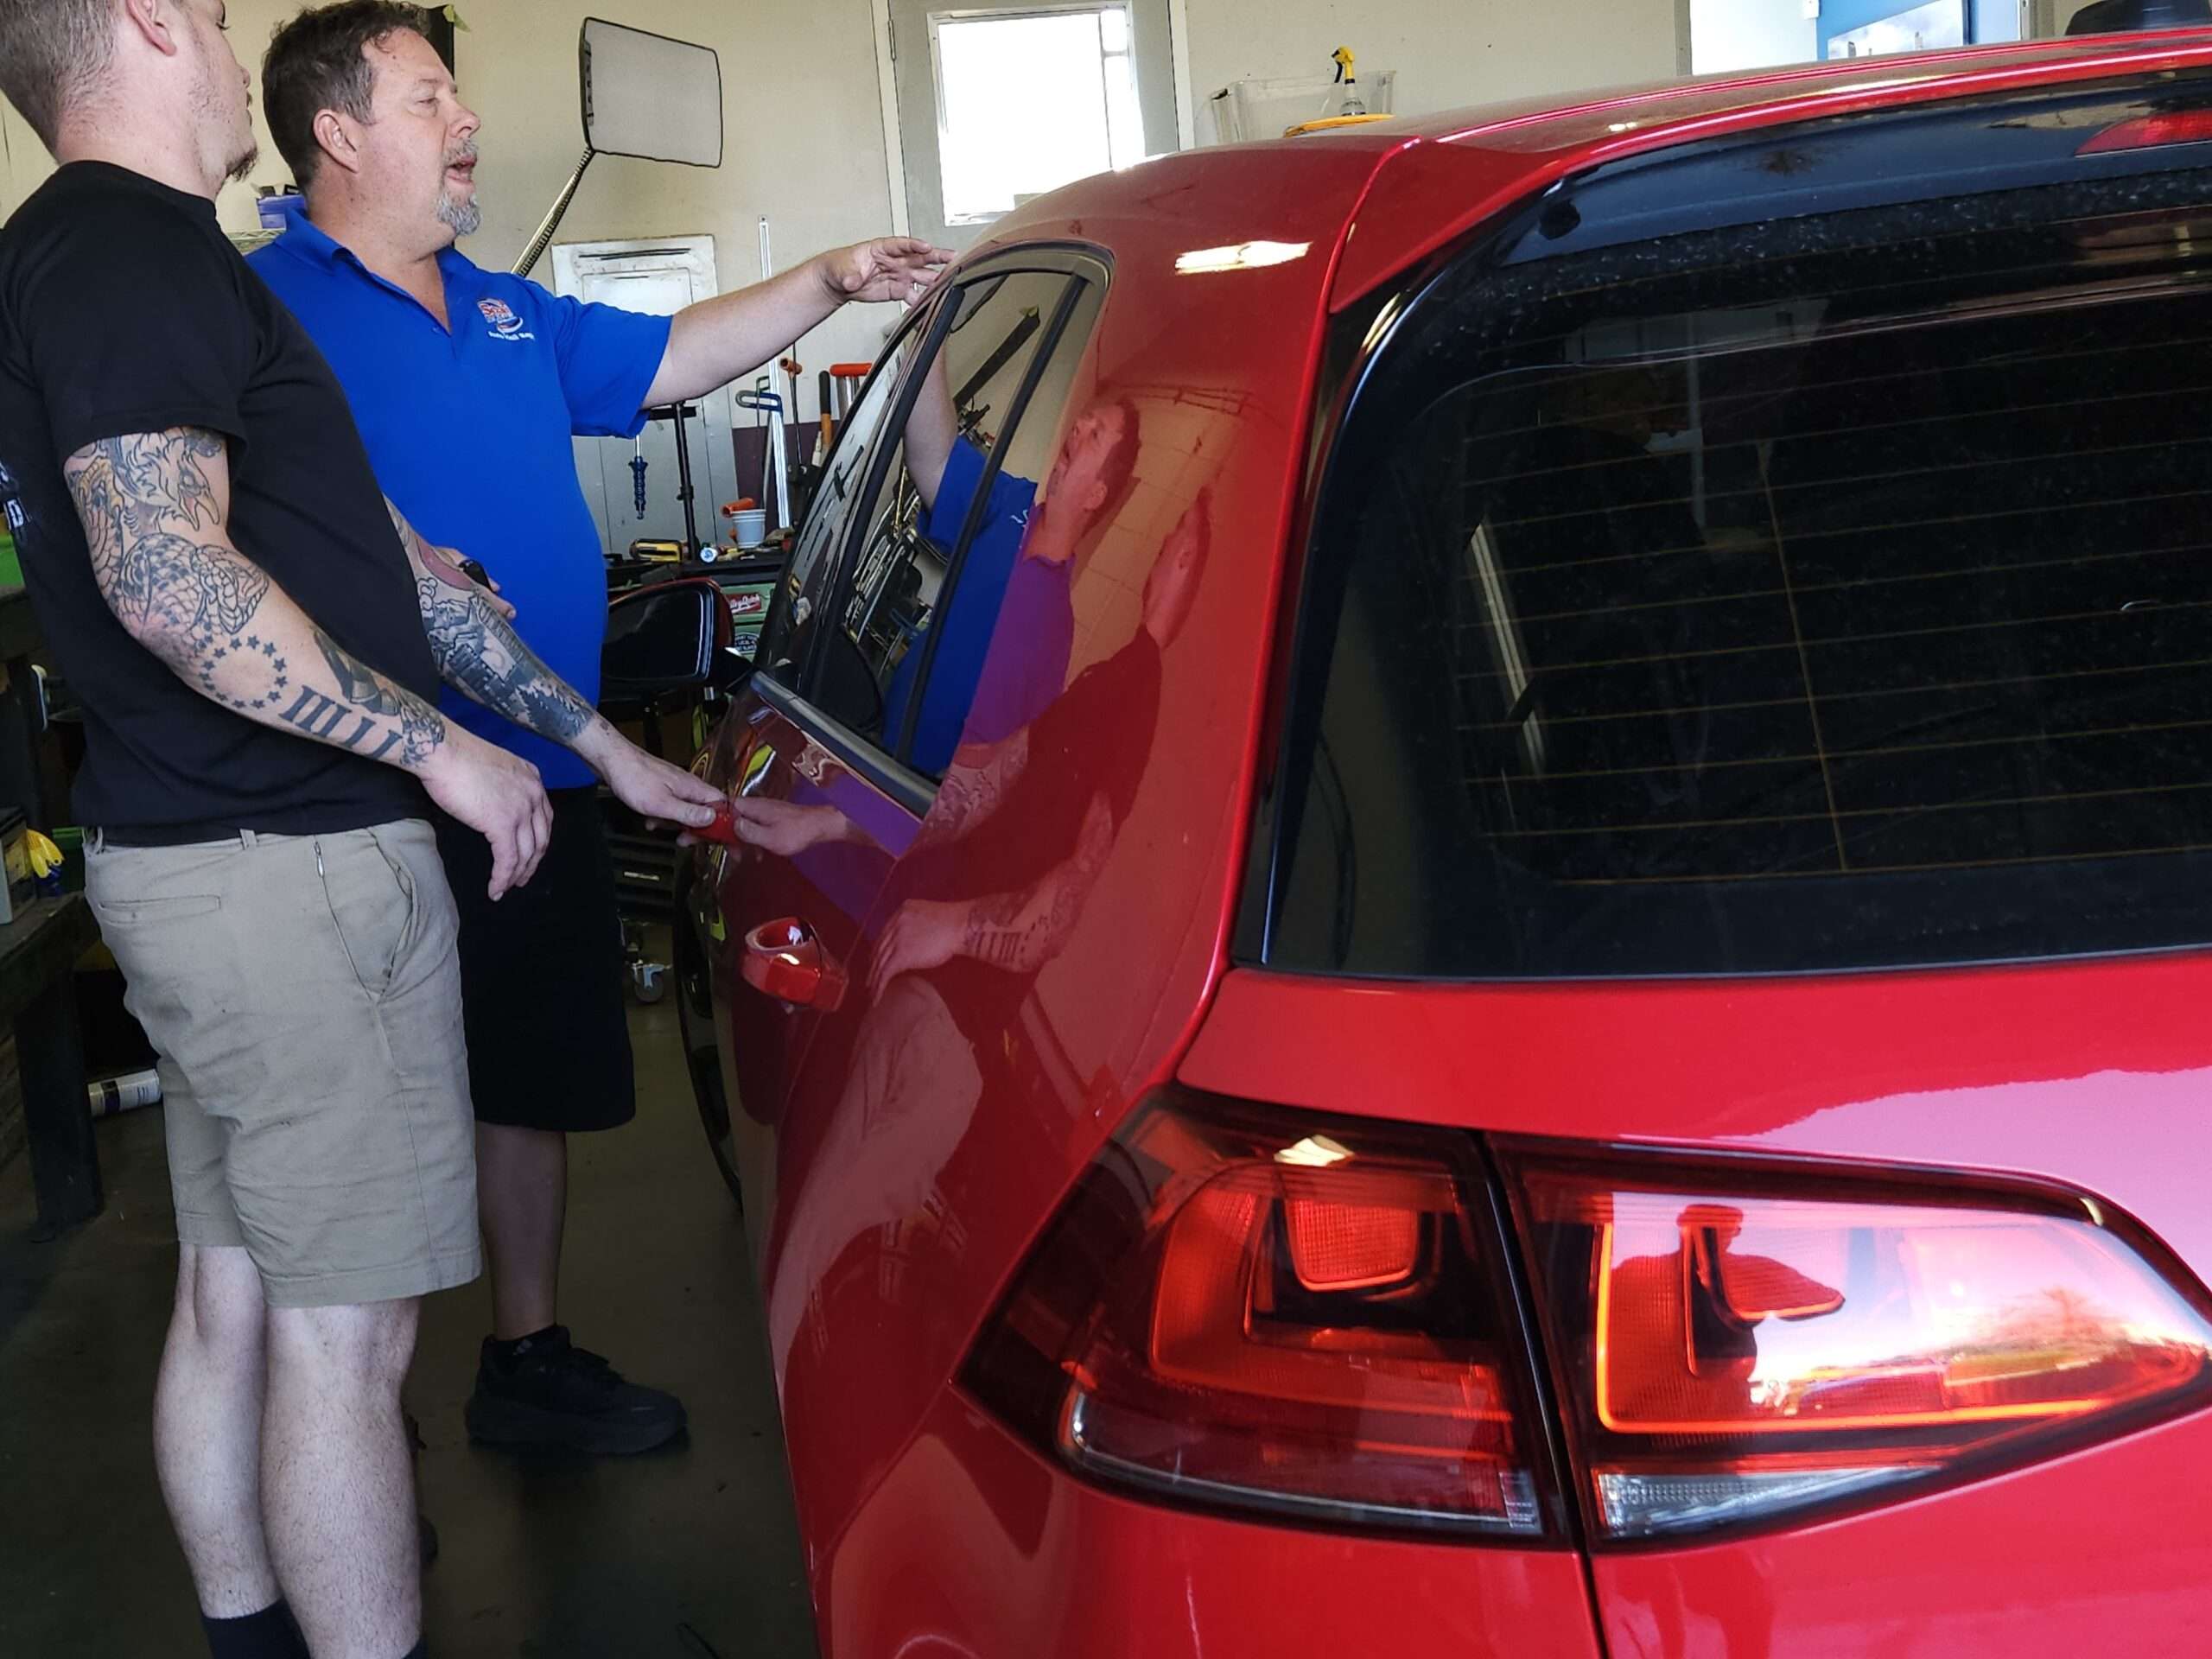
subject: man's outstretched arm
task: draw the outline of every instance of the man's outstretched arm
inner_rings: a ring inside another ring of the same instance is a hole
[[[641,405],[649,408],[706,395],[767,362],[848,302],[914,302],[926,291],[953,252],[913,238],[889,237],[825,252],[776,277],[725,296],[698,302],[677,314],[661,366]]]

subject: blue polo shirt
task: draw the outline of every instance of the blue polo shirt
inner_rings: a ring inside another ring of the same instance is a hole
[[[1002,471],[995,478],[982,518],[949,603],[927,626],[944,629],[918,716],[911,763],[919,772],[939,777],[948,769],[970,718],[989,649],[1028,529],[1037,485]],[[949,554],[961,532],[986,465],[986,454],[965,436],[957,439],[944,466],[926,528],[928,537]],[[912,642],[886,691],[886,741],[893,741],[901,728],[925,650],[925,638]],[[973,733],[977,741],[996,741],[1034,715],[1032,709],[1005,729]]]
[[[517,607],[516,629],[548,665],[595,703],[608,595],[600,536],[580,483],[571,436],[633,436],[645,423],[641,405],[664,359],[671,321],[554,296],[530,281],[483,270],[451,249],[441,255],[451,333],[412,296],[373,273],[303,216],[280,239],[251,255],[250,264],[311,334],[343,385],[383,491],[425,537],[480,561]],[[529,733],[447,688],[442,700],[448,718],[538,766],[550,788],[593,783],[592,771],[566,749]]]

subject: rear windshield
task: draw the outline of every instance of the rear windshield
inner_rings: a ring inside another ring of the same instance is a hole
[[[1471,977],[1811,971],[2152,949],[2212,941],[2212,175],[2182,173],[1691,237],[1519,268],[1485,268],[1478,252],[1417,300],[1365,378],[1327,468],[1303,602],[1265,959],[1303,970]]]

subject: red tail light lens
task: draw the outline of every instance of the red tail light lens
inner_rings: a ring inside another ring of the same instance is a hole
[[[1602,1535],[1623,1539],[1705,1531],[1865,1492],[2037,1455],[2203,1402],[2212,1373],[2212,1323],[2094,1205],[2078,1200],[1991,1197],[1681,1166],[1649,1173],[1529,1160],[1515,1170],[1538,1286]]]
[[[2212,108],[2162,112],[2128,119],[2098,132],[2081,145],[2076,154],[2087,156],[2212,141]]]
[[[1345,1123],[1176,1096],[1150,1107],[1108,1148],[1030,1263],[965,1372],[969,1390],[1073,1468],[1092,1478],[1194,1501],[1370,1524],[1533,1536],[1543,1531],[1519,1338],[1496,1274],[1498,1235],[1466,1136]]]

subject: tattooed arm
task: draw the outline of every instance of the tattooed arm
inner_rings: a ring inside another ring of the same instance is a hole
[[[961,746],[947,772],[916,843],[916,849],[958,839],[994,816],[1026,768],[1029,759],[1029,729],[1026,726],[995,743]]]
[[[435,658],[444,679],[471,698],[524,728],[571,749],[600,773],[627,804],[644,816],[701,828],[711,821],[721,792],[684,770],[649,756],[623,738],[609,722],[531,650],[511,625],[512,610],[461,570],[455,556],[418,534],[397,508],[386,503],[415,574],[419,607]]]
[[[871,991],[879,992],[899,974],[927,970],[963,956],[1017,973],[1033,973],[1061,950],[1079,919],[1113,845],[1116,825],[1108,798],[1098,793],[1089,803],[1074,852],[1028,889],[963,903],[913,899],[902,906],[879,940],[870,973]]]
[[[1116,823],[1103,794],[1094,796],[1087,809],[1075,852],[1027,892],[979,900],[970,907],[963,954],[1015,972],[1033,972],[1058,951],[1072,931],[1112,847]]]
[[[550,831],[550,811],[534,769],[443,721],[434,708],[343,649],[232,543],[227,531],[231,485],[226,441],[203,429],[184,428],[102,440],[72,454],[64,470],[86,532],[93,574],[103,595],[125,631],[195,691],[245,719],[414,772],[444,809],[486,835],[494,848],[493,897],[529,879]]]

